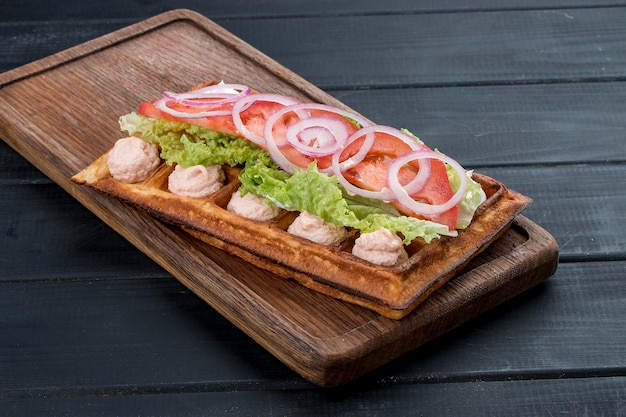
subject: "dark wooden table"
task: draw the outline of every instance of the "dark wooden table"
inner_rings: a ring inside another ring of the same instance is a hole
[[[445,150],[465,166],[494,177],[536,200],[524,214],[554,235],[560,247],[559,270],[543,284],[349,384],[333,388],[320,388],[305,381],[232,325],[51,181],[5,143],[0,141],[0,367],[0,416],[51,415],[164,415],[391,416],[520,415],[626,416],[626,23],[626,5],[612,0],[424,1],[278,1],[181,1],[172,6],[164,1],[82,1],[4,0],[0,6],[0,72],[7,71],[176,7],[186,7],[204,15],[353,108],[380,123],[409,128],[431,145]]]

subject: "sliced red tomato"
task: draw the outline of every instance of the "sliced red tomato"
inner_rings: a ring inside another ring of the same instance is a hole
[[[235,125],[231,114],[197,118],[191,117],[178,117],[161,110],[155,106],[155,100],[141,103],[138,110],[140,114],[149,117],[160,118],[177,121],[194,125],[236,136],[243,137]],[[258,101],[253,103],[250,107],[241,113],[241,119],[245,126],[252,132],[260,136],[262,135],[264,124],[268,117],[277,110],[283,106],[274,102]],[[219,106],[208,109],[201,107],[196,107],[188,106],[178,103],[172,102],[167,105],[173,110],[190,113],[199,113],[209,110],[213,111],[232,110],[234,103],[230,102]]]
[[[433,205],[442,204],[449,200],[454,194],[451,188],[444,162],[435,159],[431,159],[431,174],[423,189],[416,193],[411,195],[417,201],[421,200]],[[458,207],[455,206],[449,210],[427,219],[438,223],[447,225],[450,230],[456,229],[456,225],[458,218]],[[416,217],[409,209],[399,204],[393,204],[402,213]]]
[[[351,183],[363,189],[371,191],[379,191],[388,186],[388,167],[395,158],[412,150],[407,144],[392,136],[384,133],[377,133],[375,141],[373,146],[363,161],[343,173],[344,177]],[[444,163],[438,160],[431,159],[431,173],[424,187],[419,191],[411,195],[415,200],[426,202],[430,204],[441,204],[449,200],[454,194],[451,188]],[[458,216],[458,208],[454,207],[449,210],[427,219],[448,226],[451,231],[455,229]],[[416,162],[401,169],[399,175],[400,184],[407,184],[414,178],[419,169],[419,164]],[[347,147],[342,156],[342,161],[357,153],[363,142],[362,138],[358,139]],[[395,202],[391,204],[403,214],[418,218],[426,218]]]
[[[186,118],[174,116],[155,107],[155,100],[141,103],[138,110],[140,114],[149,117],[167,119],[200,126],[209,129],[214,130],[233,135],[239,135],[235,127],[231,116],[216,116],[197,118]],[[192,107],[174,103],[175,104],[168,104],[173,110],[182,111],[190,113],[199,112],[203,110],[198,107]],[[233,105],[229,103],[231,109]],[[210,109],[213,110],[220,110],[218,109]]]

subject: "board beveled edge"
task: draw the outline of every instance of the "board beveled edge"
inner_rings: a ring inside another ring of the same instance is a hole
[[[97,37],[55,53],[9,70],[0,74],[0,89],[27,78],[35,76],[63,65],[85,57],[147,33],[179,20],[189,20],[201,25],[212,25],[219,26],[198,13],[187,9],[176,9],[164,12]]]

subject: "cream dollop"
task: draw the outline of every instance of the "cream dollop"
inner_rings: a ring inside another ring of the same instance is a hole
[[[219,190],[223,185],[225,178],[224,173],[220,165],[207,166],[197,165],[185,168],[179,165],[177,165],[168,178],[168,188],[170,192],[177,195],[186,197],[203,198]]]
[[[269,203],[263,198],[247,192],[243,197],[238,189],[232,196],[227,206],[227,210],[248,219],[259,221],[267,221],[276,217],[280,212],[280,208],[273,204]]]
[[[110,151],[107,162],[109,170],[114,179],[126,183],[136,183],[146,180],[156,169],[162,163],[159,154],[158,147],[139,138],[131,136],[117,140],[112,150]]]
[[[379,265],[388,266],[392,266],[401,261],[409,259],[403,245],[402,239],[394,233],[387,229],[382,228],[376,231],[362,234],[355,240],[355,244],[352,251],[353,255],[370,262]]]
[[[338,243],[346,237],[347,232],[344,227],[324,221],[322,218],[305,211],[299,214],[299,216],[292,222],[287,231],[292,234],[312,241],[324,245],[332,245]]]

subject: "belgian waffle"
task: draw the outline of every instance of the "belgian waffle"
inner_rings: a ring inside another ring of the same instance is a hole
[[[261,222],[246,219],[226,210],[230,198],[239,186],[238,169],[225,166],[226,180],[222,188],[206,198],[179,197],[167,190],[167,178],[173,168],[163,163],[151,177],[141,183],[129,184],[114,180],[107,169],[107,152],[71,179],[75,182],[88,186],[137,206],[163,221],[178,226],[200,240],[237,256],[280,277],[294,280],[311,289],[342,300],[368,308],[392,319],[399,319],[410,313],[434,291],[449,280],[472,259],[506,231],[518,214],[531,202],[529,198],[506,188],[503,184],[489,177],[475,173],[473,177],[485,191],[487,199],[477,210],[469,227],[460,231],[457,237],[442,237],[427,244],[419,238],[406,247],[409,259],[392,267],[375,265],[353,256],[351,250],[359,231],[352,230],[344,240],[334,246],[324,246],[290,234],[286,230],[298,213],[286,211],[271,221]]]

